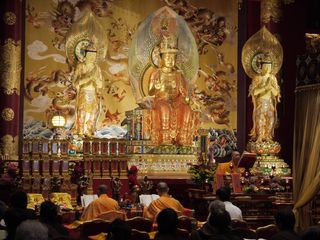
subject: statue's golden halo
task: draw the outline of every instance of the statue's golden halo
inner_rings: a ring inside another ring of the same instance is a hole
[[[281,45],[277,38],[273,35],[263,26],[259,31],[249,38],[245,44],[242,50],[242,64],[245,71],[247,75],[251,78],[253,78],[261,74],[261,62],[268,58],[272,65],[271,73],[275,75],[278,73],[281,68],[283,59],[283,50]]]

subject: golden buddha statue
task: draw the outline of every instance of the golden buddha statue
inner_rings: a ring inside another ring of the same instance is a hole
[[[163,36],[159,45],[159,55],[160,59],[158,66],[151,74],[148,89],[149,96],[154,96],[154,100],[152,108],[153,142],[159,145],[177,144],[180,145],[191,145],[193,139],[193,135],[198,125],[198,115],[191,109],[187,92],[186,83],[181,71],[176,67],[176,56],[178,52],[177,43],[177,38],[170,36]]]
[[[93,136],[96,129],[96,125],[98,118],[100,102],[101,93],[103,81],[101,70],[97,63],[97,51],[92,42],[87,43],[89,44],[83,43],[80,50],[81,54],[81,57],[78,57],[78,61],[75,67],[74,73],[72,77],[72,81],[77,91],[76,104],[76,110],[75,121],[72,130],[75,134],[82,136]]]
[[[72,133],[81,137],[85,136],[90,137],[94,136],[99,120],[99,116],[102,106],[101,95],[104,79],[98,63],[105,59],[107,48],[107,38],[104,29],[99,20],[90,9],[85,9],[82,17],[72,25],[66,36],[66,41],[65,48],[69,66],[72,70],[72,83],[77,93],[75,103],[75,120],[72,129]]]
[[[270,58],[266,54],[265,58],[260,61],[261,73],[255,77],[254,77],[249,89],[249,94],[252,98],[254,108],[253,111],[253,127],[250,134],[251,138],[256,142],[261,142],[265,141],[272,142],[273,140],[275,125],[277,118],[276,104],[280,101],[280,90],[279,86],[277,82],[277,78],[271,73],[272,67],[272,62]]]

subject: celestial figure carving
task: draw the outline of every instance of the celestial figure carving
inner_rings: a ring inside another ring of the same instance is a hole
[[[100,101],[103,79],[100,68],[97,64],[97,51],[95,47],[91,41],[85,48],[85,46],[79,51],[83,51],[85,56],[78,63],[75,68],[74,73],[72,79],[74,85],[77,91],[76,104],[76,115],[75,122],[72,129],[75,134],[88,136],[93,136],[95,132],[96,122],[99,111]]]
[[[273,140],[275,125],[277,118],[277,113],[276,106],[280,99],[280,89],[277,80],[276,75],[279,71],[281,67],[283,59],[283,50],[281,45],[275,36],[274,36],[263,26],[260,31],[253,35],[245,44],[242,51],[242,63],[245,71],[252,80],[249,90],[249,94],[252,98],[253,106],[253,127],[250,134],[251,138],[250,142],[252,150],[262,153],[270,152],[272,149],[272,153],[276,153],[280,151],[280,145]]]
[[[98,63],[105,58],[107,47],[107,37],[102,26],[91,10],[86,9],[83,17],[77,22],[73,24],[66,37],[66,54],[68,59],[68,63],[72,70],[72,83],[77,93],[75,104],[75,120],[72,129],[72,133],[81,137],[84,136],[90,137],[94,136],[97,126],[101,109],[101,93],[103,86],[103,78],[101,70]]]
[[[249,94],[252,98],[253,106],[254,106],[253,113],[253,127],[251,131],[250,135],[252,139],[258,142],[267,141],[272,141],[274,134],[275,125],[277,118],[276,104],[280,101],[280,89],[275,76],[271,73],[272,65],[272,61],[266,54],[264,58],[260,61],[261,67],[261,74],[252,79],[252,83],[249,89]]]
[[[197,113],[193,112],[189,103],[189,98],[187,94],[186,82],[185,81],[182,72],[177,69],[176,62],[176,56],[179,50],[177,44],[177,39],[173,36],[163,36],[159,46],[160,62],[159,67],[154,70],[151,74],[149,84],[149,95],[154,96],[154,100],[152,108],[153,139],[156,144],[163,145],[171,144],[186,145],[191,145],[193,139],[193,135],[198,117]]]

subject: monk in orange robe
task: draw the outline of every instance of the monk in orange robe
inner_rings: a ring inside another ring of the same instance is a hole
[[[81,218],[82,221],[88,221],[92,220],[96,218],[101,214],[107,211],[115,210],[119,210],[120,208],[117,201],[107,196],[107,186],[105,185],[100,185],[98,189],[98,194],[99,198],[90,203],[84,210],[82,215]]]
[[[221,174],[242,173],[246,170],[243,168],[239,168],[238,166],[240,159],[240,153],[237,151],[233,151],[232,154],[232,160],[228,162],[224,163],[219,163],[217,168],[216,173]]]
[[[175,199],[168,194],[169,189],[166,183],[164,182],[160,182],[157,186],[157,192],[160,197],[159,199],[152,201],[148,207],[144,208],[144,211],[143,216],[153,221],[157,220],[155,219],[158,213],[162,210],[167,208],[171,208],[179,214],[177,215],[182,215],[183,211],[184,213],[184,208],[179,201]]]

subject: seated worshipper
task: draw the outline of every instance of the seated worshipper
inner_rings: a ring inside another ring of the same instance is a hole
[[[211,236],[212,234],[216,233],[216,229],[210,224],[210,219],[211,215],[215,212],[221,212],[225,211],[225,205],[222,201],[218,200],[214,200],[214,201],[210,203],[208,210],[209,212],[208,216],[207,221],[198,231],[193,231],[191,235],[194,239],[200,239],[200,235],[203,234],[207,236]],[[201,231],[201,233],[197,232],[200,231]]]
[[[41,204],[40,209],[40,220],[48,229],[48,235],[50,239],[54,239],[56,238],[65,236],[66,237],[68,236],[68,232],[66,228],[59,222],[58,217],[58,206],[53,203],[54,202],[49,201],[46,201]]]
[[[164,182],[159,182],[157,186],[157,193],[161,197],[151,202],[149,206],[145,208],[144,209],[143,217],[147,218],[154,222],[155,218],[160,211],[166,208],[171,208],[175,211],[180,213],[181,215],[184,211],[184,207],[180,204],[180,202],[172,197],[168,194],[169,189],[166,183]]]
[[[16,229],[23,221],[30,219],[36,219],[36,215],[35,211],[31,209],[27,209],[27,196],[26,192],[18,191],[12,194],[10,201],[10,208],[5,212],[4,219],[5,223],[7,227],[7,240],[15,239],[15,235]]]
[[[82,215],[81,218],[82,221],[87,221],[92,220],[98,217],[101,213],[112,210],[119,210],[120,208],[117,201],[107,196],[107,186],[105,185],[100,185],[98,188],[98,194],[99,198],[90,203],[84,210]]]
[[[110,230],[107,240],[126,240],[130,239],[131,233],[131,229],[129,225],[124,221],[120,219],[116,219],[111,223]]]
[[[7,205],[2,201],[0,199],[0,226],[3,227],[5,224],[3,219],[4,217],[4,215],[7,209]],[[1,228],[0,231],[0,239],[5,239],[5,238],[7,234],[6,230],[4,228]]]
[[[244,172],[246,170],[243,168],[239,168],[238,165],[241,157],[239,152],[237,151],[233,151],[232,153],[232,157],[231,161],[224,163],[219,163],[217,168],[216,173],[223,174],[240,173]]]
[[[177,235],[178,221],[178,215],[173,209],[169,208],[168,208],[161,210],[156,219],[158,227],[158,231],[155,236],[155,240],[172,240],[179,239],[183,240]]]
[[[272,236],[270,240],[298,240],[300,239],[298,235],[294,232],[295,220],[295,216],[291,209],[285,209],[287,208],[279,210],[276,214],[275,217],[276,224],[279,231],[279,232]]]
[[[208,221],[212,212],[222,210],[220,211],[225,210],[226,210],[225,207],[225,206],[224,202],[223,202],[219,200],[216,200],[212,201],[209,205],[208,212],[209,210],[208,219],[207,217]]]
[[[320,238],[320,226],[318,225],[316,226],[312,226],[307,229],[308,230],[303,231],[300,235],[300,239],[303,240],[319,240]]]
[[[49,239],[48,234],[48,229],[43,224],[36,220],[27,220],[23,222],[17,227],[15,238],[15,240],[47,240]]]
[[[190,238],[192,240],[240,240],[241,238],[231,233],[231,219],[229,213],[225,210],[217,209],[210,214],[209,221],[208,220],[207,225],[199,229],[192,232]]]
[[[242,211],[237,206],[233,205],[230,201],[230,194],[231,196],[230,188],[224,187],[222,187],[216,191],[216,195],[217,199],[222,201],[224,202],[226,211],[229,212],[231,219],[234,220],[232,219],[242,220]]]

